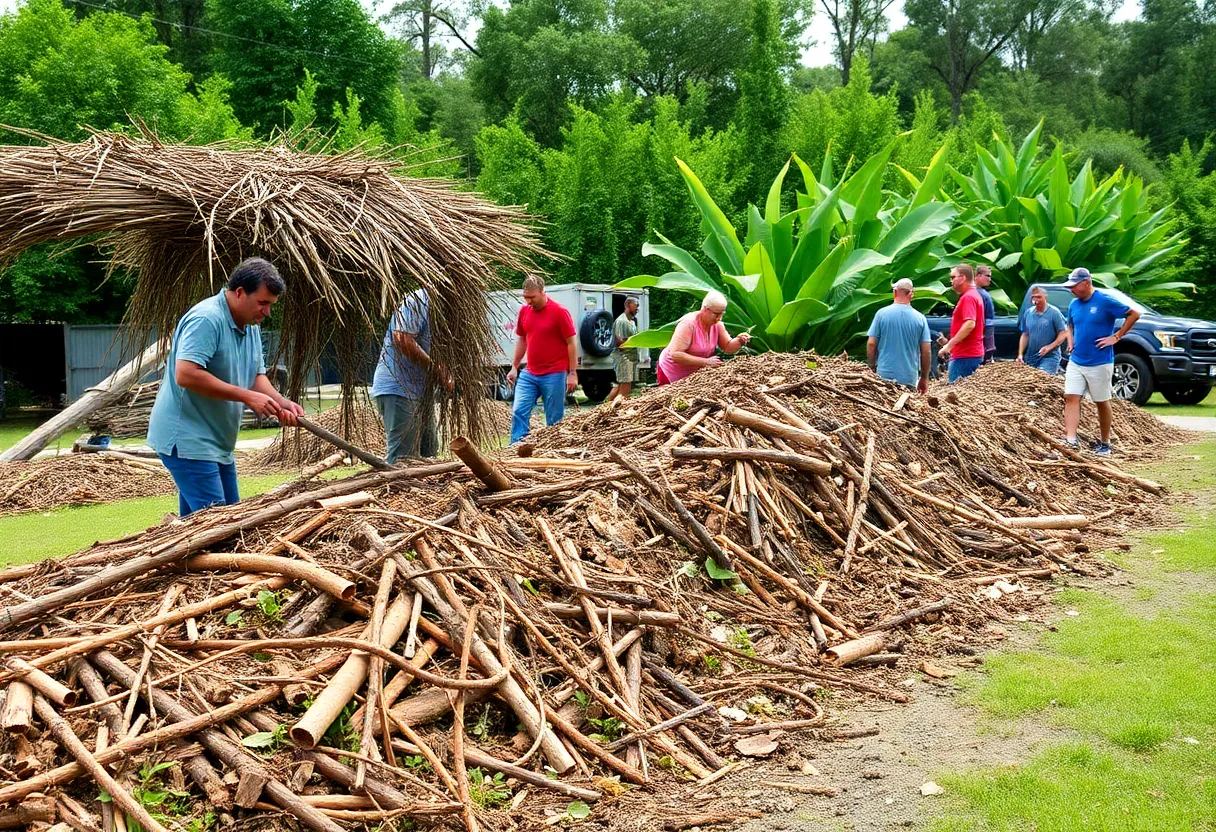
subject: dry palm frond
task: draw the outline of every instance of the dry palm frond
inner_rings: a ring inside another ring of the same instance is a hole
[[[279,267],[289,286],[283,301],[281,350],[291,357],[288,387],[296,395],[327,344],[337,350],[339,367],[354,368],[369,340],[377,342],[389,317],[408,292],[423,287],[430,293],[434,358],[449,368],[461,390],[482,390],[492,348],[483,292],[498,285],[500,272],[534,272],[533,257],[546,255],[523,213],[455,189],[449,180],[406,178],[395,162],[354,151],[338,155],[313,155],[279,144],[257,149],[169,145],[112,133],[97,133],[84,142],[0,148],[0,267],[36,243],[91,239],[112,250],[111,268],[130,268],[138,278],[126,317],[132,331],[172,332],[179,315],[217,289],[231,269],[245,256],[263,256]],[[448,419],[466,431],[483,425],[483,396],[461,395]]]

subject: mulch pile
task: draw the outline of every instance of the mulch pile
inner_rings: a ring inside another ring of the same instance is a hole
[[[34,460],[0,463],[0,516],[37,511],[45,511],[65,506],[107,503],[130,498],[166,494],[174,491],[173,480],[158,460],[131,457],[121,453],[90,453],[62,455]]]
[[[272,494],[49,562],[0,571],[6,663],[0,823],[19,810],[99,826],[107,813],[126,812],[154,830],[132,796],[158,788],[191,796],[158,809],[190,820],[210,810],[254,827],[335,830],[400,818],[456,827],[541,829],[584,814],[613,829],[683,828],[748,817],[745,808],[702,796],[707,785],[746,759],[774,753],[793,730],[837,737],[819,693],[830,690],[844,707],[857,699],[908,701],[900,680],[949,653],[973,653],[994,637],[990,625],[1040,608],[1033,582],[1062,570],[1095,571],[1086,551],[1162,507],[1161,486],[1058,444],[1058,414],[975,382],[911,398],[854,364],[799,355],[739,359],[619,405],[572,417],[494,461],[465,452],[478,478],[460,461],[432,463],[318,485],[300,480]],[[1146,450],[1168,430],[1121,412],[1120,442]]]

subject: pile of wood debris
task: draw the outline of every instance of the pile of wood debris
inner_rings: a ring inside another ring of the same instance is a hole
[[[682,828],[746,816],[738,806],[690,799],[746,756],[771,753],[790,730],[831,731],[818,692],[830,689],[839,699],[908,700],[888,666],[910,669],[943,652],[974,650],[990,621],[1037,608],[1027,583],[1067,569],[1092,571],[1085,548],[1160,505],[1161,486],[1060,446],[1057,425],[1041,408],[1015,414],[1006,394],[972,385],[931,401],[910,397],[846,361],[769,356],[745,359],[539,432],[515,455],[490,460],[457,439],[460,460],[360,475],[318,487],[302,480],[271,494],[50,562],[0,571],[5,657],[0,825],[17,816],[102,828],[118,812],[155,831],[183,818],[245,814],[245,825],[282,828],[286,815],[304,828],[328,832],[400,818],[475,828],[538,828],[588,816],[614,829]],[[645,807],[659,795],[682,807],[658,821]],[[149,815],[148,793],[167,796]]]
[[[174,490],[172,479],[159,460],[134,456],[118,452],[69,454],[33,460],[0,463],[0,516],[37,511],[46,511],[63,506],[107,503],[128,498],[167,494]]]
[[[334,452],[333,447],[315,435],[301,428],[289,428],[282,431],[269,446],[245,455],[241,465],[241,471],[276,470],[295,470],[321,462]],[[334,407],[322,412],[315,417],[316,424],[345,438],[355,445],[382,456],[386,448],[383,423],[375,407],[364,399],[356,399],[347,407]]]

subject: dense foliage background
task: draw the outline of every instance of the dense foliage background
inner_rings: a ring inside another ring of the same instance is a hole
[[[544,220],[547,243],[564,258],[550,265],[557,281],[616,282],[663,268],[642,246],[664,237],[701,260],[702,216],[674,159],[681,159],[734,227],[747,227],[749,202],[763,209],[773,179],[795,152],[818,172],[825,161],[841,181],[889,147],[881,183],[889,205],[906,203],[936,157],[946,168],[942,194],[959,201],[958,222],[968,221],[966,182],[981,176],[982,148],[1018,147],[1039,128],[1037,165],[1098,186],[1121,169],[1120,188],[1138,180],[1136,216],[1153,216],[1189,241],[1153,264],[1158,279],[1195,283],[1198,291],[1160,302],[1216,318],[1216,157],[1209,138],[1216,129],[1216,17],[1212,5],[1189,0],[1144,0],[1137,19],[1116,23],[1110,0],[903,0],[907,26],[890,31],[891,0],[665,0],[517,0],[496,5],[476,0],[403,0],[377,21],[355,0],[28,0],[0,20],[0,119],[6,144],[35,141],[28,131],[78,140],[91,128],[135,129],[139,121],[169,140],[258,142],[282,132],[302,146],[401,148],[422,174],[456,176],[497,200],[525,205]],[[102,286],[97,250],[33,250],[0,276],[0,316],[7,320],[115,321],[122,314],[124,290],[121,276]],[[802,63],[811,15],[826,16],[834,33],[835,66],[809,68]],[[1038,268],[1053,275],[1052,261],[1031,247],[1023,266],[997,278],[1017,298],[1020,282]],[[687,295],[657,291],[651,320],[667,321],[689,304]],[[797,208],[794,177],[787,178],[779,215]],[[1036,227],[1057,246],[1060,229]],[[1035,229],[1033,211],[1012,220]]]

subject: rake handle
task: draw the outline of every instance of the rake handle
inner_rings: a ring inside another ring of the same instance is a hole
[[[299,425],[327,442],[361,460],[376,469],[384,471],[391,470],[395,467],[383,459],[350,443],[337,435],[302,416],[297,416],[296,420]]]

